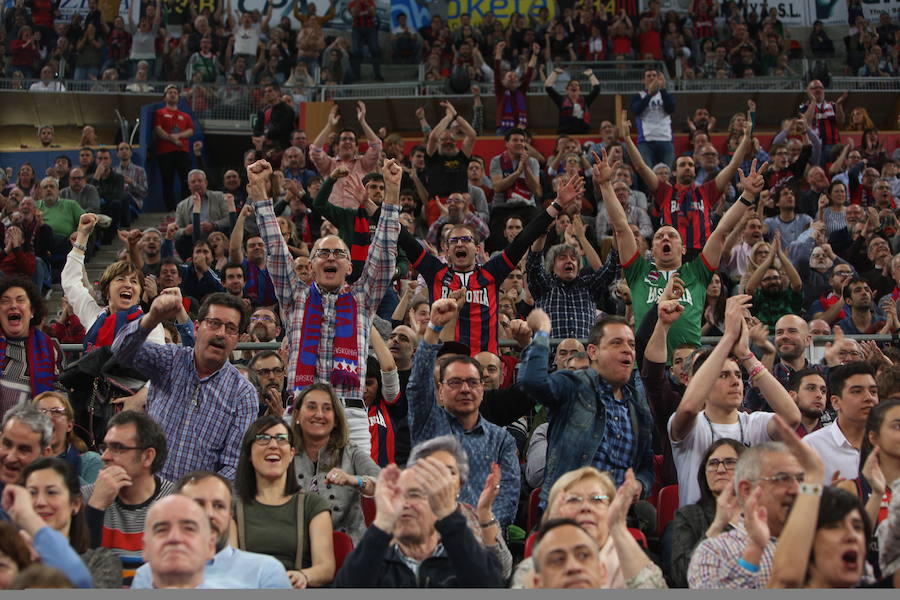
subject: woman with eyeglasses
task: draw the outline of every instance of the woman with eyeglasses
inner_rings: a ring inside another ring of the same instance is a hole
[[[335,571],[331,515],[328,504],[319,494],[303,492],[298,484],[294,469],[294,435],[281,418],[267,414],[251,424],[242,441],[235,483],[237,495],[235,515],[237,521],[232,528],[232,545],[241,549],[273,556],[282,563],[294,588],[323,587],[332,581]]]
[[[99,454],[88,449],[84,441],[74,433],[74,410],[66,395],[60,392],[49,391],[41,393],[34,397],[33,403],[39,411],[49,416],[53,424],[52,451],[54,455],[67,461],[77,473],[81,485],[86,485],[94,482],[103,464]]]
[[[48,526],[65,537],[74,551],[80,555],[82,561],[89,571],[93,580],[92,588],[119,588],[122,584],[122,562],[112,549],[102,547],[90,548],[90,536],[85,516],[85,500],[81,494],[77,475],[68,462],[60,458],[40,458],[23,469],[22,482],[31,497],[33,516],[20,515],[15,521],[31,535],[39,534],[27,525],[36,515]]]
[[[626,522],[626,514],[641,489],[630,468],[627,473],[625,481],[618,491],[609,475],[589,465],[566,473],[557,479],[550,490],[547,502],[547,508],[542,517],[543,522],[559,518],[572,518],[593,537],[600,548],[600,559],[606,574],[606,589],[658,589],[667,587],[660,569],[646,555],[628,529]],[[522,588],[533,587],[534,560],[530,557],[519,563],[513,575],[511,588]]]
[[[297,454],[292,460],[297,482],[305,491],[318,493],[329,505],[334,530],[347,533],[357,544],[365,530],[360,496],[373,497],[380,468],[368,453],[349,441],[349,430],[343,407],[330,384],[316,383],[303,389],[297,397],[291,415],[293,432]]]
[[[701,460],[697,475],[697,479],[700,489],[700,499],[696,503],[681,507],[676,511],[671,526],[671,563],[670,576],[676,587],[688,588],[687,573],[691,555],[698,544],[704,539],[713,537],[732,528],[731,521],[737,513],[737,502],[732,483],[737,461],[746,448],[742,443],[729,438],[720,438],[711,444]]]

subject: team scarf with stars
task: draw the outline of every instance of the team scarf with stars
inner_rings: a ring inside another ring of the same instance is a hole
[[[360,384],[359,351],[357,337],[357,303],[349,290],[339,294],[335,302],[335,314],[334,337],[332,349],[332,369],[328,383],[335,387],[340,386],[358,388]],[[300,350],[294,380],[294,390],[303,389],[316,381],[316,370],[324,313],[322,297],[317,285],[311,285],[304,312],[300,335]]]

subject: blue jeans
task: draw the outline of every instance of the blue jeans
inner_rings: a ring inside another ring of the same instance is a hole
[[[638,149],[644,161],[651,169],[657,164],[662,163],[672,168],[674,167],[675,155],[674,144],[670,141],[644,141],[637,144]]]
[[[367,47],[371,56],[374,73],[376,77],[381,77],[380,66],[380,49],[378,43],[378,30],[375,28],[354,28],[352,31],[352,50],[350,60],[355,82],[360,79],[360,68],[363,58],[363,46]]]
[[[74,75],[74,80],[81,81],[93,79],[97,79],[99,76],[99,67],[93,66],[95,67],[79,67],[75,68]]]

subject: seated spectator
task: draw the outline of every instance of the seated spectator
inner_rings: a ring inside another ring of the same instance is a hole
[[[54,232],[54,256],[65,255],[72,248],[68,237],[78,229],[79,220],[84,211],[78,202],[60,197],[59,185],[56,179],[51,177],[46,177],[41,182],[41,199],[37,204],[37,209],[41,211],[43,220]],[[75,175],[84,178],[83,173]],[[74,175],[70,173],[70,180]]]
[[[252,423],[243,436],[236,478],[237,504],[236,512],[238,548],[273,556],[282,563],[294,588],[321,587],[330,583],[334,577],[335,568],[332,539],[331,514],[326,500],[317,493],[305,493],[299,486],[293,460],[296,453],[292,431],[280,417],[266,415]]]
[[[34,278],[36,271],[36,258],[34,252],[27,249],[24,245],[24,235],[21,228],[13,225],[5,228],[4,234],[5,238],[4,247],[0,254],[0,270],[7,276],[21,275]],[[35,282],[39,285],[43,285],[43,280]]]
[[[38,459],[26,467],[22,472],[23,485],[31,494],[34,509],[48,525],[65,537],[71,546],[81,557],[91,574],[94,588],[120,588],[122,583],[120,563],[115,553],[106,547],[91,548],[89,531],[85,516],[85,507],[79,485],[77,473],[66,460],[54,457]]]
[[[423,586],[436,588],[503,587],[503,580],[500,565],[493,554],[474,533],[455,495],[463,478],[463,465],[450,452],[438,452],[420,459],[402,472],[395,464],[382,469],[375,489],[376,517],[353,552],[347,557],[335,580],[335,588],[402,588]],[[455,469],[447,468],[456,462]],[[489,530],[481,535],[492,535]]]
[[[140,544],[148,509],[158,500],[172,493],[172,483],[156,475],[167,461],[168,450],[165,435],[159,425],[144,412],[125,410],[109,419],[101,447],[104,466],[93,483],[83,487],[81,492],[86,504],[85,508],[92,546],[110,548],[119,558],[120,579],[126,586],[130,583],[135,571],[144,561]]]
[[[729,297],[725,320],[725,333],[716,346],[705,356],[699,355],[693,361],[692,376],[682,399],[667,426],[678,476],[680,507],[699,500],[700,492],[695,475],[704,452],[715,439],[722,437],[736,439],[747,447],[776,439],[778,424],[773,413],[765,412],[744,413],[739,411],[744,397],[740,365],[744,364],[749,369],[751,382],[757,387],[776,413],[781,415],[791,428],[796,428],[800,421],[799,409],[787,391],[759,360],[751,352],[749,346],[749,328],[745,320],[749,313],[745,305],[751,299],[745,295]]]
[[[835,51],[835,47],[833,42],[828,35],[821,20],[816,20],[813,25],[813,29],[810,33],[809,42],[810,48],[814,56],[818,58],[829,57],[833,56]]]
[[[599,587],[607,589],[666,588],[661,570],[647,557],[627,528],[626,521],[629,506],[640,493],[640,483],[635,479],[632,471],[628,470],[622,487],[617,491],[608,475],[588,466],[565,473],[556,480],[549,492],[547,508],[542,518],[542,532],[549,522],[558,519],[572,519],[585,531],[599,550],[594,559],[602,566],[603,579]],[[512,588],[533,587],[541,581],[539,542],[536,541],[532,556],[518,564],[512,583]]]
[[[51,419],[29,403],[23,402],[4,412],[0,426],[0,487],[21,483],[22,470],[31,463],[41,457],[50,456],[52,451],[51,441],[53,428]],[[9,506],[3,506],[4,510],[9,510]]]
[[[75,419],[74,410],[68,398],[64,393],[56,391],[41,392],[33,398],[33,403],[40,412],[50,417],[53,424],[52,455],[67,461],[78,477],[81,485],[94,483],[103,463],[98,453],[89,450],[86,444],[74,431]]]
[[[195,501],[208,515],[213,532],[216,536],[216,554],[204,568],[204,580],[209,587],[217,589],[292,589],[283,566],[271,556],[247,552],[234,548],[229,542],[234,514],[232,483],[214,472],[198,471],[184,475],[176,484],[175,493],[185,496]],[[152,589],[153,575],[150,564],[146,564],[137,569],[131,589]]]
[[[130,144],[126,142],[120,142],[117,148],[117,156],[120,164],[114,170],[123,177],[125,185],[125,193],[130,202],[123,210],[122,216],[127,217],[123,225],[131,225],[131,211],[135,209],[139,211],[143,208],[143,203],[148,194],[148,186],[146,170],[132,161],[133,150]]]
[[[875,307],[871,288],[865,280],[851,277],[844,287],[843,292],[843,299],[848,310],[848,315],[843,319],[834,323],[835,327],[839,327],[843,333],[852,334],[891,333],[890,324],[884,321],[878,314]]]
[[[180,280],[180,288],[185,296],[197,299],[201,301],[209,295],[225,291],[218,276],[212,266],[212,251],[207,240],[199,240],[194,243],[189,264],[178,265]]]
[[[176,588],[183,589],[211,587],[205,579],[205,566],[215,555],[216,535],[206,514],[196,502],[185,496],[177,494],[158,501],[148,510],[143,537],[143,545],[147,561],[152,572],[152,587],[156,589]]]
[[[285,408],[291,406],[292,396],[285,387],[286,378],[285,363],[280,354],[272,350],[263,350],[255,353],[248,364],[249,369],[257,375],[261,392],[260,414],[273,414],[277,416],[284,416]],[[268,311],[262,311],[263,314],[254,316],[265,318]],[[261,326],[256,330],[262,330]]]
[[[40,79],[29,87],[29,91],[34,92],[65,92],[66,88],[62,81],[54,80],[54,74],[53,70],[50,66],[46,65],[40,69]],[[46,146],[50,146],[49,142]]]
[[[330,384],[315,383],[301,390],[296,399],[291,417],[297,455],[293,460],[294,473],[301,488],[328,498],[332,517],[332,529],[348,534],[357,544],[365,531],[360,496],[373,497],[375,489],[375,481],[380,470],[370,456],[349,441],[349,431],[342,406]]]
[[[692,554],[700,542],[732,529],[732,522],[736,515],[737,505],[734,490],[734,473],[738,460],[747,447],[732,438],[721,438],[716,440],[707,448],[699,465],[697,479],[701,495],[697,502],[679,507],[674,515],[671,526],[671,560],[670,575],[676,587],[687,588],[687,573]]]
[[[8,521],[0,521],[0,559],[3,563],[3,571],[0,577],[0,589],[9,589],[18,579],[18,575],[24,571],[32,562],[31,549],[17,530],[16,526]]]
[[[793,373],[785,387],[798,406],[801,414],[801,420],[796,430],[797,435],[802,438],[809,434],[822,428],[823,424],[822,420],[827,406],[827,387],[824,375],[817,368],[806,368]]]
[[[636,225],[639,229],[641,237],[648,238],[652,237],[654,230],[646,210],[631,200],[638,193],[643,194],[630,189],[629,179],[623,179],[618,176],[613,185],[613,189],[617,198],[625,211],[628,223],[632,225]],[[600,204],[597,209],[594,228],[598,243],[611,236],[612,232],[609,220],[609,216],[604,205]],[[647,199],[644,195],[644,205]],[[620,168],[620,172],[626,170]]]
[[[20,276],[4,277],[0,284],[0,364],[5,364],[0,379],[0,417],[9,410],[36,395],[53,389],[63,357],[57,343],[39,328],[46,312],[44,301],[31,281]]]
[[[101,200],[97,188],[91,183],[87,183],[87,179],[83,168],[77,167],[71,170],[69,174],[69,186],[59,191],[60,198],[70,199],[76,201],[85,211],[96,213],[100,211],[101,205]]]

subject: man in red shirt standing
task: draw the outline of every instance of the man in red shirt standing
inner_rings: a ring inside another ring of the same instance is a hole
[[[380,69],[380,52],[378,40],[378,21],[375,0],[354,0],[348,4],[348,9],[352,16],[352,40],[351,67],[355,83],[361,79],[360,66],[363,59],[363,46],[367,47],[371,56],[375,81],[384,81]]]
[[[174,175],[177,171],[181,185],[182,195],[188,194],[187,177],[191,164],[188,149],[189,140],[195,131],[191,117],[178,109],[179,91],[175,85],[168,85],[164,92],[165,107],[155,110],[153,124],[156,141],[156,159],[162,175],[164,200],[168,211],[173,211],[176,206],[176,199],[173,188]]]

